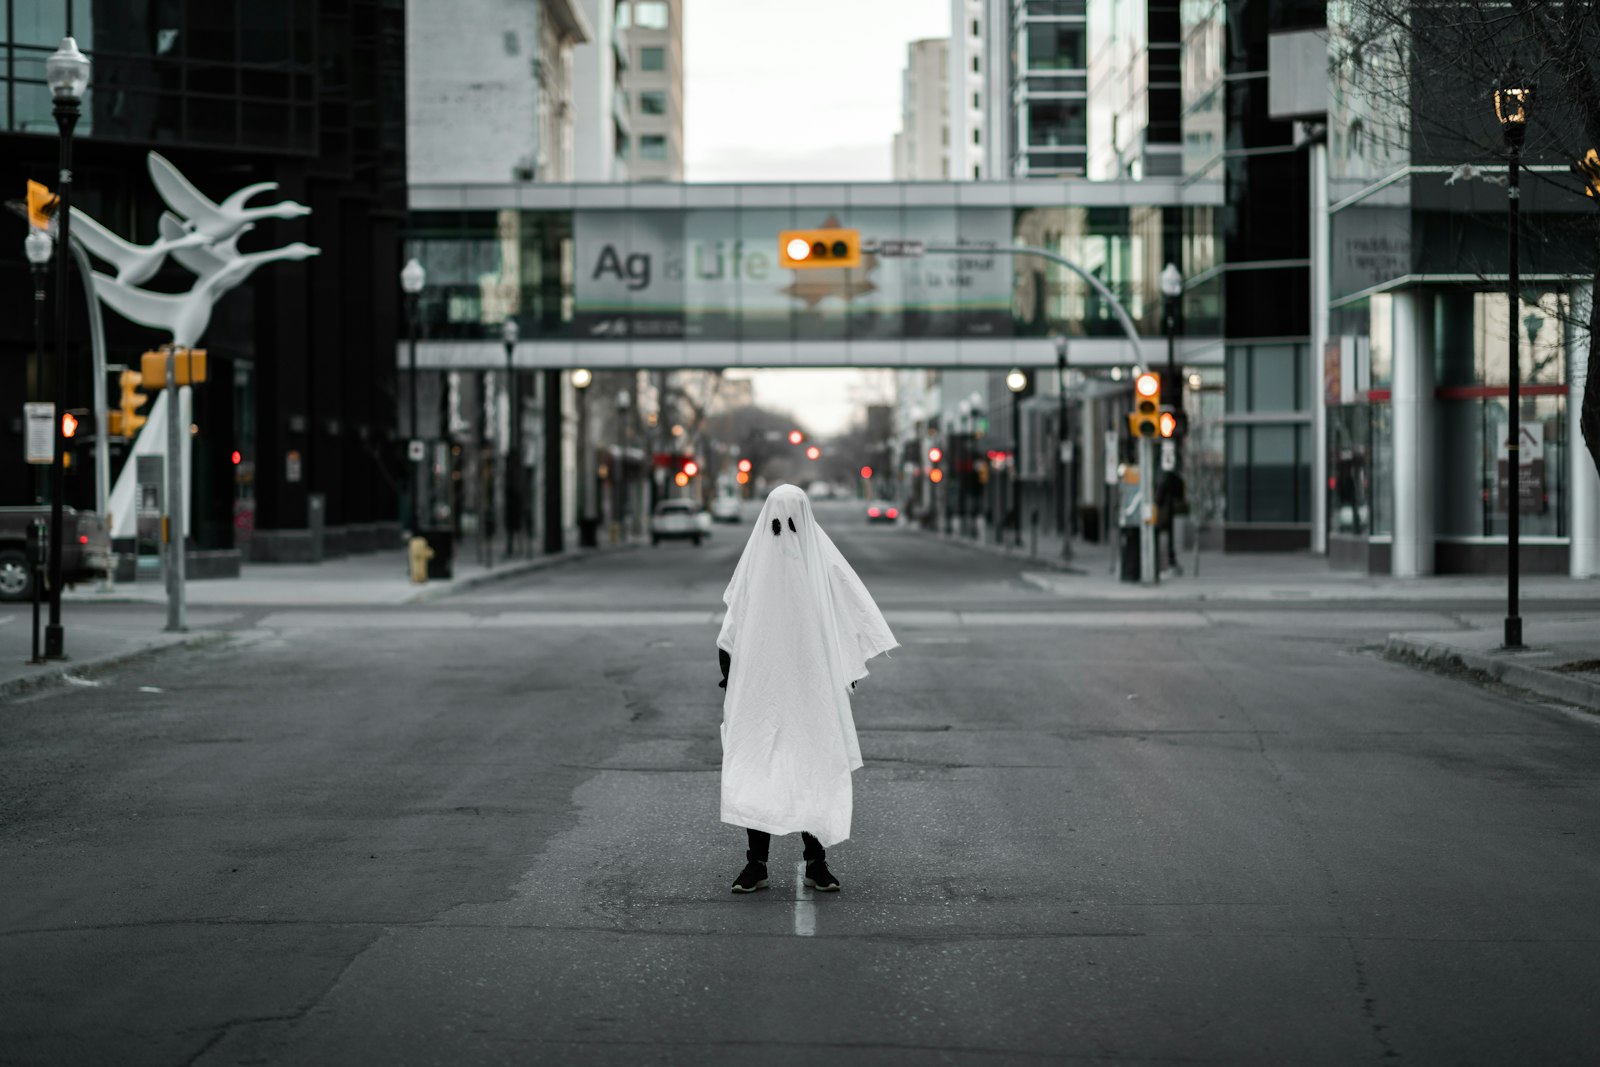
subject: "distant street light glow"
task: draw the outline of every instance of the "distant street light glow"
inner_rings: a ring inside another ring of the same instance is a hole
[[[820,458],[821,453],[819,448],[813,445],[808,448],[806,452],[807,458],[814,461]]]
[[[675,475],[674,482],[680,487],[686,487],[689,481],[689,477],[684,471],[680,471]]]
[[[934,468],[929,473],[929,477],[930,481],[936,484],[942,482],[944,476],[942,470],[938,468]]]
[[[802,432],[797,429],[791,431],[788,436],[789,442],[793,445],[799,445],[804,439]]]
[[[873,471],[870,466],[863,466],[860,470],[860,475],[862,479],[872,479]]]
[[[697,475],[699,471],[697,463],[691,460],[684,464],[683,472],[690,477]]]

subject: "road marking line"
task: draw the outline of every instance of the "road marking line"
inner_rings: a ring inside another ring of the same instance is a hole
[[[810,889],[804,884],[805,864],[803,860],[796,863],[794,930],[796,936],[809,937],[815,935],[816,925],[815,904]]]

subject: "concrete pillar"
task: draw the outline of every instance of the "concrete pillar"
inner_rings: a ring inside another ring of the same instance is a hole
[[[1325,378],[1325,356],[1329,330],[1330,267],[1329,254],[1329,226],[1327,190],[1327,144],[1324,136],[1310,145],[1311,228],[1309,253],[1310,269],[1310,360],[1312,397],[1311,514],[1311,548],[1313,553],[1327,554],[1327,412]]]
[[[1436,477],[1433,361],[1426,328],[1425,295],[1415,289],[1396,291],[1393,296],[1393,376],[1392,387],[1394,528],[1392,546],[1392,573],[1397,577],[1420,577],[1434,573],[1435,489]]]
[[[1568,330],[1568,349],[1567,448],[1569,459],[1569,501],[1568,508],[1570,539],[1569,572],[1573,578],[1600,578],[1600,476],[1584,443],[1578,417],[1587,380],[1588,330]],[[1589,321],[1592,292],[1588,283],[1581,283],[1573,288],[1573,317],[1576,322]]]

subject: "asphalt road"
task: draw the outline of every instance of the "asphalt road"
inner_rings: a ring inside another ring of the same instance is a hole
[[[158,659],[0,706],[0,1061],[24,1063],[975,1063],[1086,1061],[1592,1063],[1600,1043],[1600,724],[1581,714],[1390,664],[1368,651],[1389,629],[1456,626],[1466,605],[1210,605],[1203,610],[1062,600],[1020,579],[1020,566],[825,507],[823,519],[887,612],[904,648],[874,665],[854,702],[867,766],[856,775],[854,838],[829,854],[844,891],[815,897],[799,886],[797,839],[774,841],[771,890],[742,898],[727,891],[742,862],[743,832],[719,824],[715,611],[745,534],[723,527],[709,545],[642,548],[421,607],[241,613],[228,643]]]

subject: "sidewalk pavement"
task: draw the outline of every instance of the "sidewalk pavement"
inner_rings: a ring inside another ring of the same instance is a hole
[[[1600,713],[1600,615],[1583,618],[1564,617],[1558,620],[1524,619],[1524,650],[1506,651],[1500,647],[1504,635],[1498,619],[1481,629],[1392,634],[1386,643],[1385,656],[1426,666],[1471,670],[1510,685]]]
[[[983,540],[916,529],[917,535],[941,539],[952,545],[1008,558],[1036,567],[1023,573],[1024,580],[1050,593],[1070,598],[1136,601],[1303,601],[1390,600],[1420,602],[1503,599],[1506,582],[1504,575],[1454,575],[1407,579],[1333,569],[1325,558],[1306,552],[1260,553],[1178,552],[1180,574],[1163,570],[1159,583],[1150,587],[1120,580],[1114,572],[1112,544],[1073,540],[1071,560],[1062,560],[1062,538],[1040,531],[1036,544],[1025,528],[1022,547],[995,542],[992,528]],[[1521,595],[1524,600],[1600,601],[1600,579],[1574,579],[1559,575],[1522,575]]]
[[[188,633],[164,632],[166,593],[157,574],[133,583],[118,583],[109,594],[88,583],[63,594],[63,622],[67,628],[67,660],[30,665],[32,604],[0,604],[0,699],[16,696],[62,678],[69,684],[92,684],[95,673],[171,647],[223,640],[221,629],[240,617],[239,609],[258,607],[380,607],[429,602],[484,585],[596,555],[638,547],[639,541],[512,560],[499,559],[485,567],[476,540],[465,540],[456,546],[452,578],[414,586],[409,580],[405,553],[399,550],[353,556],[317,564],[245,564],[241,578],[197,580],[187,583]],[[142,605],[162,608],[163,612],[135,611],[83,613],[82,609],[109,605]]]

